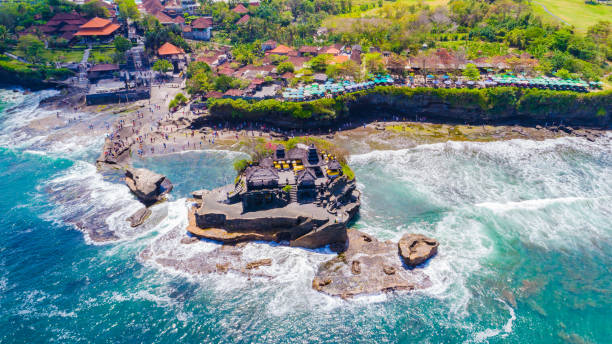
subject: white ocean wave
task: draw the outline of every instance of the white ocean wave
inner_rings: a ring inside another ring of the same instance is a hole
[[[509,311],[510,317],[507,321],[501,328],[497,329],[488,329],[478,332],[474,335],[473,342],[479,343],[487,341],[488,339],[499,335],[503,338],[507,337],[512,331],[513,323],[515,319],[516,321],[516,316],[513,308],[508,305],[504,300],[498,299],[498,301],[502,303],[507,310]]]

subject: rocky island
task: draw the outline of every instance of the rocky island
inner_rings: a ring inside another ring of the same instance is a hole
[[[355,180],[344,175],[341,164],[333,154],[318,150],[314,145],[308,146],[298,142],[296,147],[288,150],[281,144],[277,145],[272,154],[258,161],[248,162],[235,180],[235,184],[208,191],[204,190],[196,192],[194,196],[198,201],[198,206],[191,210],[188,231],[195,236],[231,244],[243,241],[263,240],[268,241],[288,241],[291,246],[314,248],[330,245],[343,247],[347,240],[346,227],[360,207],[360,193],[356,189]]]
[[[199,245],[202,240],[222,243],[217,249],[200,253],[186,260],[172,254],[163,258],[154,258],[151,253],[154,247],[146,249],[141,256],[145,260],[153,259],[156,263],[191,273],[225,273],[229,271],[244,273],[250,276],[267,277],[266,272],[258,269],[263,266],[274,266],[277,262],[263,255],[255,260],[246,260],[241,251],[247,242],[276,242],[284,245],[310,249],[328,247],[338,255],[319,266],[312,282],[313,289],[334,296],[346,298],[361,294],[425,288],[431,285],[428,276],[415,267],[436,254],[438,243],[433,239],[418,235],[408,234],[399,243],[383,242],[348,226],[359,210],[361,193],[356,189],[356,181],[343,156],[318,148],[313,144],[293,143],[286,145],[277,143],[266,155],[256,154],[260,158],[236,163],[238,174],[233,184],[212,190],[200,190],[193,192],[192,205],[189,209],[187,231],[177,229],[168,233],[164,241],[180,241],[180,245]]]

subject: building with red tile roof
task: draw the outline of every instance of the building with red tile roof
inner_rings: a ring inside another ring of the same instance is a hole
[[[158,50],[158,55],[161,56],[168,56],[184,54],[184,50],[175,46],[169,42],[165,42]]]
[[[314,46],[303,46],[298,49],[299,56],[303,56],[308,55],[315,56],[318,54],[319,50],[319,48]]]
[[[231,10],[235,13],[241,14],[245,14],[249,12],[247,8],[243,5],[241,4],[239,4]]]
[[[213,24],[212,17],[201,17],[192,21],[190,25],[190,33],[187,34],[186,37],[187,38],[199,40],[210,40],[211,36],[211,31]]]
[[[112,78],[114,73],[118,72],[120,69],[117,64],[98,64],[91,67],[88,71],[87,75],[89,79]]]
[[[223,93],[216,91],[209,91],[211,92],[207,92],[205,95],[206,98],[211,98],[218,99],[223,97]]]
[[[79,29],[79,27],[87,22],[85,18],[73,11],[72,13],[56,13],[46,24],[36,27],[32,26],[23,32],[28,33],[40,32],[49,35],[60,35],[68,40],[70,40]]]
[[[265,51],[271,50],[277,47],[277,42],[273,40],[269,40],[263,43],[262,44],[262,50]]]
[[[164,8],[160,0],[145,0],[143,1],[142,2],[142,6],[148,14],[153,14],[164,9]]]
[[[306,57],[290,56],[287,61],[293,64],[293,65],[296,71],[303,68],[304,64],[310,60],[310,57]]]
[[[321,53],[326,54],[336,55],[340,53],[340,50],[335,47],[332,46],[322,49]]]
[[[238,98],[243,96],[244,95],[244,91],[237,89],[228,89],[223,95],[224,98]]]
[[[75,32],[75,36],[88,37],[108,37],[114,34],[120,27],[120,25],[113,23],[110,20],[102,18],[96,17],[86,23],[80,26],[79,31]]]
[[[280,44],[273,49],[267,52],[267,54],[284,55],[289,55],[293,53],[295,53],[295,51],[293,48]]]
[[[244,16],[239,19],[236,23],[238,25],[246,24],[250,20],[250,16],[247,14],[244,15]]]
[[[175,23],[174,19],[167,15],[163,12],[161,11],[157,11],[159,12],[156,12],[152,15],[163,25],[170,25],[175,24]]]
[[[349,56],[347,55],[337,55],[339,56],[334,56],[332,59],[331,64],[340,64],[345,62],[349,60]]]

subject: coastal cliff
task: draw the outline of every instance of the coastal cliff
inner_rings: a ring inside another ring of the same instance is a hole
[[[605,128],[611,127],[612,103],[612,91],[584,94],[576,92],[510,88],[464,89],[401,88],[392,86],[381,86],[373,89],[356,92],[329,99],[321,99],[308,102],[282,102],[275,100],[252,102],[244,100],[218,99],[209,101],[210,120],[228,120],[243,119],[254,120],[285,128],[311,128],[325,126],[333,126],[348,120],[378,120],[390,115],[411,118],[417,116],[426,117],[428,121],[442,121],[450,123],[489,124],[520,124],[529,126],[562,123],[566,125]]]

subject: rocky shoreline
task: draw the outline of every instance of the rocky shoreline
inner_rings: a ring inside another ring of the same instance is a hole
[[[83,109],[108,114],[116,114],[115,121],[109,129],[114,135],[107,138],[98,162],[99,167],[105,169],[129,169],[128,187],[146,206],[161,201],[169,191],[168,184],[160,188],[164,179],[158,175],[151,179],[153,188],[138,186],[134,178],[135,172],[129,167],[132,160],[138,156],[147,156],[202,149],[228,149],[248,152],[255,143],[306,133],[302,132],[286,132],[259,127],[255,124],[243,126],[220,122],[216,127],[193,127],[197,117],[185,111],[159,116],[156,106],[163,109],[167,100],[158,95],[150,105],[143,101],[128,105],[90,108]],[[379,241],[355,230],[348,229],[346,246],[330,245],[332,250],[339,252],[338,256],[320,266],[313,280],[313,288],[326,294],[343,297],[397,290],[413,290],[427,287],[430,283],[425,273],[419,268],[424,262],[410,256],[424,248],[428,253],[426,259],[434,255],[438,245],[431,245],[426,241],[412,241],[405,250],[409,253],[401,254],[401,245]],[[593,142],[607,135],[605,130],[553,126],[545,127],[447,125],[423,122],[410,122],[390,116],[387,121],[355,124],[350,122],[334,131],[326,133],[317,132],[312,134],[347,149],[351,153],[361,153],[377,149],[396,149],[413,147],[420,144],[442,142],[453,140],[485,142],[499,140],[522,139],[541,140],[563,137],[582,137]],[[198,274],[237,272],[252,276],[266,277],[265,268],[278,263],[264,255],[255,260],[242,257],[242,240],[222,242],[218,237],[208,237],[217,243],[215,249],[184,259],[169,252],[166,257],[161,258],[150,253],[152,248],[145,249],[141,255],[142,259],[178,270]],[[195,247],[203,240],[193,236],[185,236],[186,228],[178,228],[165,234],[160,240],[173,240],[185,247]],[[140,226],[147,227],[157,215],[151,213],[150,208],[144,207],[126,219],[132,227]],[[45,104],[48,108],[65,106],[58,98]],[[252,238],[247,240],[277,241],[277,237]],[[104,154],[113,149],[115,154]],[[137,154],[138,149],[144,153]],[[423,242],[426,247],[420,247]]]
[[[384,242],[357,230],[349,229],[346,247],[334,247],[340,251],[335,257],[320,264],[317,268],[311,284],[314,290],[332,296],[346,299],[361,295],[369,295],[388,292],[409,291],[428,288],[432,285],[426,273],[421,269],[421,265],[415,267],[407,266],[398,250],[398,243]],[[141,252],[140,257],[143,261],[153,263],[166,268],[196,276],[207,276],[211,274],[237,273],[248,278],[257,278],[270,279],[275,278],[275,267],[285,263],[266,256],[267,245],[264,240],[249,248],[252,257],[252,249],[261,252],[256,260],[245,255],[246,242],[234,244],[216,244],[213,249],[202,249],[201,245],[208,247],[213,241],[184,235],[184,230],[178,227],[166,233]],[[171,250],[166,248],[169,242],[174,243]]]

